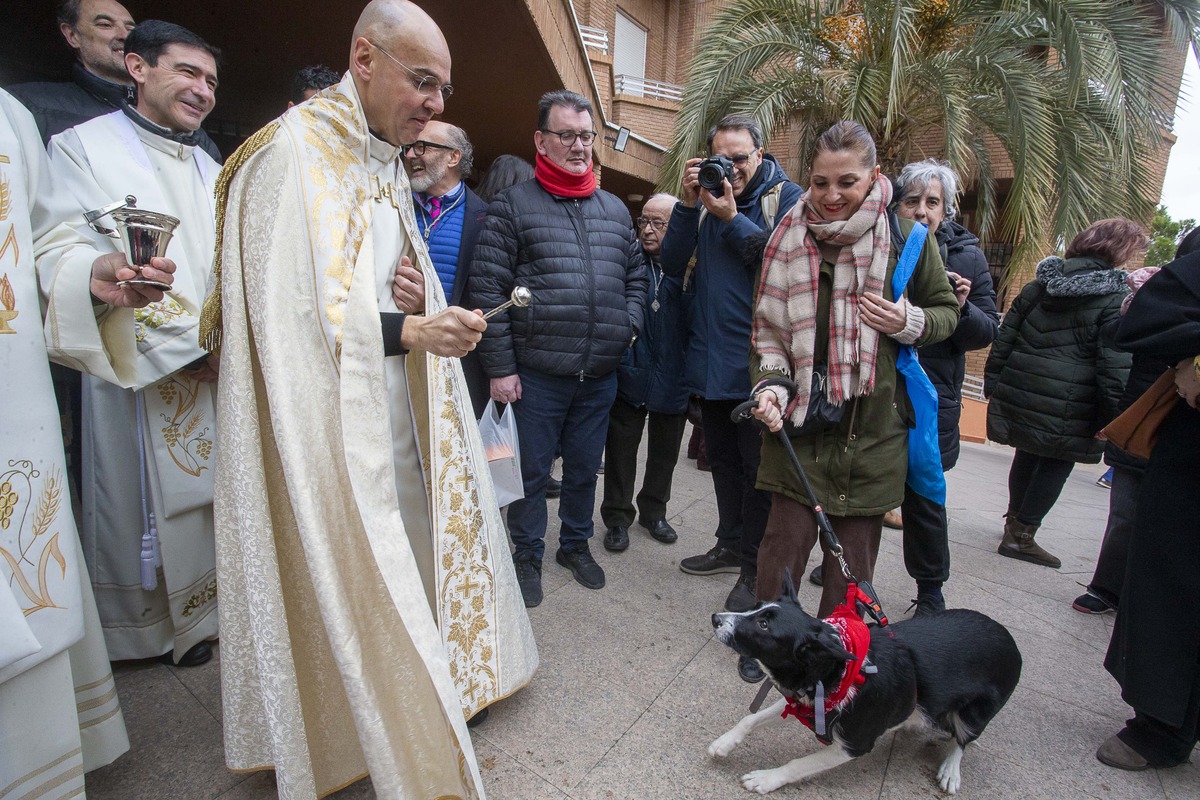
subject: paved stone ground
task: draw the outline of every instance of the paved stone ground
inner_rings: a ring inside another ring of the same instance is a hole
[[[610,555],[596,541],[593,551],[609,576],[605,589],[587,591],[549,558],[544,565],[545,602],[531,613],[543,663],[531,686],[493,708],[490,718],[472,734],[489,797],[504,800],[722,799],[747,797],[737,778],[749,770],[776,766],[821,747],[797,722],[762,729],[723,762],[706,758],[706,745],[740,718],[754,691],[736,677],[734,653],[713,639],[708,615],[719,609],[736,576],[694,577],[679,572],[678,560],[710,548],[717,513],[710,478],[681,457],[669,517],[681,534],[678,543],[664,547],[636,527],[629,551]],[[1091,574],[1107,514],[1108,491],[1093,485],[1103,467],[1078,466],[1038,539],[1064,561],[1057,572],[997,556],[1011,449],[965,444],[958,467],[949,474],[952,574],[946,593],[949,606],[980,609],[1009,627],[1025,656],[1021,682],[1007,706],[964,758],[962,798],[1111,798],[1115,800],[1179,800],[1200,796],[1199,759],[1173,770],[1127,773],[1105,767],[1094,759],[1095,748],[1122,725],[1129,712],[1102,663],[1114,620],[1078,614],[1069,605]],[[223,767],[218,657],[190,671],[145,661],[116,664],[117,683],[133,748],[113,765],[87,775],[87,791],[92,800],[144,798],[211,798],[255,800],[276,797],[272,774],[233,774]],[[934,780],[942,746],[920,735],[903,732],[883,738],[871,754],[807,783],[778,790],[780,798],[927,798],[941,795]],[[885,530],[875,583],[892,618],[904,617],[915,588],[903,569],[899,531]],[[334,795],[339,800],[375,797],[366,779]],[[804,582],[800,599],[815,608],[819,590]]]

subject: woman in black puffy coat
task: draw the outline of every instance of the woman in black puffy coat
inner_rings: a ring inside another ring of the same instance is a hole
[[[990,399],[987,423],[988,439],[1016,448],[1009,476],[1009,499],[1003,537],[997,551],[1002,555],[1058,569],[1062,562],[1034,541],[1045,516],[1056,501],[1075,463],[1099,463],[1104,443],[1094,435],[1114,417],[1129,372],[1130,356],[1103,340],[1100,328],[1119,317],[1121,302],[1127,291],[1121,266],[1147,247],[1148,239],[1142,227],[1129,220],[1118,218],[1099,221],[1076,236],[1067,250],[1065,260],[1054,255],[1039,263],[1035,280],[1025,286],[1006,314],[986,364],[984,394]]]

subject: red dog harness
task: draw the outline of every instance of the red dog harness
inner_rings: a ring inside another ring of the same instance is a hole
[[[870,647],[870,631],[856,609],[859,602],[870,604],[872,599],[858,587],[857,583],[851,582],[848,586],[846,600],[822,621],[830,625],[838,632],[843,647],[855,657],[848,662],[841,680],[833,693],[825,698],[823,684],[818,681],[815,701],[809,703],[805,695],[789,698],[782,715],[784,719],[792,715],[814,732],[820,741],[827,745],[831,743],[832,737],[829,731],[843,707],[853,699],[857,687],[865,683],[866,677],[862,670]]]

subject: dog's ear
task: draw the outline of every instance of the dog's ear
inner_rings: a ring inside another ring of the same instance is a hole
[[[850,653],[836,641],[836,636],[832,637],[822,635],[815,638],[804,637],[796,641],[793,647],[793,656],[797,661],[801,661],[811,664],[818,664],[829,663],[831,668],[838,661],[848,662],[854,660],[854,656]]]
[[[849,662],[854,660],[855,656],[851,653],[841,644],[840,637],[830,630],[826,635],[822,635],[819,639],[820,644],[830,656],[838,660]]]
[[[798,603],[797,593],[792,576],[790,572],[790,568],[785,567],[784,571],[781,598],[793,601]]]

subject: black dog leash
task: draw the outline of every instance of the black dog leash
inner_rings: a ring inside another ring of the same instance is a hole
[[[823,550],[834,555],[847,582],[857,584],[862,593],[859,600],[860,611],[864,612],[891,635],[888,623],[877,594],[870,582],[857,580],[846,562],[843,549],[806,473],[795,452],[785,427],[773,433],[783,446],[808,498],[816,521]],[[751,411],[757,407],[757,400],[753,398],[736,406],[730,416],[735,423],[754,418]],[[785,378],[774,378],[762,382],[755,388],[759,391],[774,386],[780,386],[794,396],[797,390],[796,384]]]

